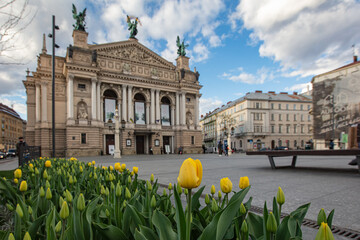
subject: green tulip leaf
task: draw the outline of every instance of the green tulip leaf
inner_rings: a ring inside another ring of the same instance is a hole
[[[160,235],[160,240],[174,240],[178,239],[177,234],[173,231],[171,222],[170,221],[167,217],[160,212],[156,210],[153,214],[152,221],[157,230],[159,237]]]
[[[268,234],[269,232],[267,230],[266,224],[267,222],[269,213],[268,212],[266,200],[264,204],[263,217],[263,227],[264,239],[269,240],[270,240],[270,234]]]
[[[330,228],[330,230],[332,226],[332,222],[334,214],[335,209],[333,209],[330,213],[327,218],[327,221],[328,225]]]
[[[97,204],[100,198],[100,196],[98,196],[98,197],[91,201],[85,209],[85,213],[83,216],[83,227],[84,231],[85,239],[89,239],[92,240],[93,238],[93,233],[91,224],[92,222],[92,215],[94,211],[97,207]]]
[[[46,236],[48,240],[51,240],[56,239],[55,226],[55,207],[53,207],[50,212],[50,213],[46,219]],[[38,229],[34,229],[36,235],[37,230]],[[35,236],[35,235],[31,235],[30,233],[31,236]],[[38,217],[37,221],[39,219]],[[34,224],[36,222],[35,220]],[[47,215],[42,215],[45,216]]]
[[[135,240],[148,240],[142,233],[137,230],[139,229],[136,229],[135,232],[134,236]]]
[[[288,228],[290,235],[291,239],[292,238],[296,236],[297,222],[294,218],[295,217],[290,216],[289,220],[288,221]]]
[[[263,217],[249,211],[247,221],[250,235],[254,236],[252,238],[252,239],[255,238],[257,239],[264,235],[263,224]]]
[[[279,210],[277,202],[275,196],[273,199],[273,213],[277,223],[277,226],[281,225],[280,224],[280,218],[281,216],[279,214]]]
[[[201,205],[199,201],[199,197],[200,198],[203,191],[205,187],[206,186],[204,186],[200,188],[197,192],[193,194],[191,201],[192,208],[191,211],[192,213],[195,209],[199,209],[199,208]]]
[[[125,240],[129,240],[121,229],[116,227],[112,225],[108,225],[103,223],[96,223],[94,222],[93,224],[95,227],[104,238],[109,239],[114,239]]]
[[[159,240],[159,238],[153,230],[145,226],[141,225],[140,228],[140,233],[144,236],[145,236],[147,240]]]
[[[286,216],[282,221],[280,225],[278,227],[276,234],[276,240],[279,240],[290,239],[290,235],[288,227],[288,223],[290,216]]]
[[[72,213],[73,219],[73,225],[74,237],[77,239],[81,240],[85,240],[84,232],[83,227],[81,223],[81,213],[75,206],[73,209],[73,215]]]

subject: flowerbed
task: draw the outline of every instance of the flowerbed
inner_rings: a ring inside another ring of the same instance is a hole
[[[178,183],[174,186],[170,183],[168,189],[159,190],[159,185],[152,175],[149,181],[138,179],[138,168],[134,167],[131,172],[124,164],[116,163],[114,167],[96,167],[94,162],[86,164],[78,161],[74,158],[67,159],[45,159],[41,158],[18,169],[14,172],[14,179],[0,178],[1,204],[6,206],[12,213],[14,217],[14,227],[9,231],[0,231],[0,239],[134,239],[138,240],[147,239],[151,240],[194,239],[204,240],[215,239],[302,239],[301,224],[309,207],[309,203],[301,206],[286,217],[280,220],[281,208],[285,201],[285,196],[280,187],[276,196],[273,201],[271,212],[264,203],[264,212],[261,216],[248,211],[251,206],[251,197],[244,203],[244,199],[250,188],[248,177],[241,177],[239,183],[240,191],[234,193],[230,200],[228,194],[233,191],[232,182],[227,178],[221,179],[220,184],[222,192],[219,191],[215,200],[215,187],[211,186],[211,193],[205,196],[205,206],[201,206],[200,197],[204,190],[204,186],[192,194],[193,189],[200,186],[202,178],[202,166],[199,160],[186,159],[180,169]],[[318,216],[319,231],[315,239],[334,239],[330,230],[334,211],[327,216],[322,209]],[[183,206],[181,200],[181,194],[186,194],[187,206]]]

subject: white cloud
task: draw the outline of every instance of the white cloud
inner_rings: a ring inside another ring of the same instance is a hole
[[[262,84],[266,81],[270,81],[274,78],[273,73],[268,69],[264,67],[258,69],[256,74],[255,75],[244,71],[240,66],[237,70],[241,72],[238,74],[227,73],[223,73],[223,77],[230,80],[234,82],[241,82],[249,84]]]
[[[296,92],[304,93],[308,91],[308,90],[312,90],[312,85],[310,82],[308,83],[297,84],[290,87],[285,87],[284,91],[285,90],[287,92],[298,91]]]
[[[191,60],[194,62],[200,62],[206,60],[208,58],[209,54],[210,53],[208,48],[204,45],[200,43],[197,43],[194,47],[191,53],[189,53],[193,56],[191,56]]]
[[[200,98],[199,108],[200,114],[200,115],[204,115],[210,111],[212,111],[216,108],[221,106],[224,103],[216,97],[211,97],[213,98]]]
[[[333,0],[329,1],[323,0],[305,0],[301,1],[293,0],[284,1],[272,0],[241,0],[235,11],[230,15],[229,20],[233,28],[237,27],[238,22],[242,22],[244,27],[249,30],[253,31],[250,37],[250,42],[254,44],[260,44],[259,52],[261,56],[270,58],[280,63],[284,71],[290,76],[300,76],[304,77],[325,72],[332,69],[339,67],[352,60],[351,46],[355,43],[359,43],[360,35],[360,2],[355,0],[345,0],[347,1]]]

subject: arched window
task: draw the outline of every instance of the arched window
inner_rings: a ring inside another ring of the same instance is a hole
[[[134,106],[135,110],[135,124],[146,124],[145,104],[145,98],[142,94],[138,93],[134,96],[134,102],[135,102]]]
[[[297,140],[294,140],[294,147],[297,147]]]
[[[165,97],[164,96],[161,100],[161,124],[165,126],[170,126],[171,119],[170,112],[170,102],[169,98]]]
[[[103,95],[104,97],[104,105],[103,110],[104,108],[103,116],[104,122],[114,122],[115,112],[115,111],[117,104],[117,95],[114,91],[109,89],[110,90],[106,90]]]

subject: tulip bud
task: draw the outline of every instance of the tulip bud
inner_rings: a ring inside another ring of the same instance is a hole
[[[27,232],[26,232],[24,237],[23,240],[31,240],[31,237],[29,233]]]
[[[150,182],[147,180],[146,183],[147,188],[150,192],[152,190],[152,186]]]
[[[6,203],[6,207],[7,207],[9,211],[13,211],[14,210],[13,206],[8,203]]]
[[[15,240],[15,238],[13,234],[11,232],[8,237],[8,240]]]
[[[281,206],[282,205],[285,203],[285,197],[284,193],[281,188],[280,186],[278,189],[278,190],[276,199],[278,204]]]
[[[243,203],[241,203],[240,208],[240,213],[241,215],[245,215],[246,213],[246,209]]]
[[[50,184],[48,180],[46,180],[45,186],[46,190],[48,188],[50,188]]]
[[[20,216],[18,217],[23,218],[23,216],[24,214],[22,209],[18,203],[16,207],[16,213]]]
[[[112,171],[113,171],[114,167],[113,169],[113,166],[109,166],[109,170]]]
[[[154,174],[151,174],[150,178],[150,182],[153,183],[154,181]]]
[[[131,171],[130,174],[131,177],[134,176],[134,171]]]
[[[215,188],[215,186],[213,184],[211,187],[211,194],[214,195],[216,191]]]
[[[33,173],[34,171],[34,170],[33,166],[29,166],[29,171]]]
[[[135,167],[133,167],[133,172],[136,174],[138,174],[138,167],[133,166]]]
[[[211,209],[213,213],[214,211],[214,213],[218,211],[218,206],[215,199],[213,198],[212,197]]]
[[[126,187],[125,193],[125,197],[126,199],[130,199],[131,198],[131,194],[128,188]]]
[[[60,212],[60,216],[62,219],[66,219],[69,215],[69,210],[68,205],[66,201],[64,201],[61,208]]]
[[[47,168],[51,167],[51,161],[47,160],[45,163],[45,167],[47,167]]]
[[[41,186],[39,190],[39,193],[40,197],[44,197],[45,196],[45,192],[43,187]]]
[[[97,163],[94,161],[92,161],[92,165],[95,165]]]
[[[89,168],[91,166],[91,162],[88,162],[87,166],[88,164]]]
[[[132,177],[128,176],[127,181],[130,185],[131,183],[131,178]]]
[[[74,183],[77,183],[77,179],[75,175],[73,178]]]
[[[319,213],[317,217],[317,222],[318,226],[321,226],[322,222],[327,223],[326,214],[323,208],[319,211]]]
[[[176,188],[176,189],[179,195],[183,194],[182,193],[182,189],[179,183],[178,185],[177,183]]]
[[[240,232],[241,231],[243,233],[247,233],[248,231],[248,226],[245,220],[244,220],[241,226]]]
[[[205,203],[208,205],[210,203],[210,199],[208,194],[206,194],[205,197]]]
[[[69,184],[73,184],[74,182],[73,178],[70,174],[69,180]]]
[[[38,169],[35,167],[35,174],[38,175],[40,174]]]
[[[104,186],[101,186],[101,190],[100,188],[101,192],[100,190],[101,194],[101,195],[105,195],[105,191],[106,193]]]
[[[106,173],[105,180],[106,181],[108,182],[109,180],[109,175],[107,174]]]
[[[20,188],[19,188],[21,192],[23,192],[27,191],[28,188],[27,183],[26,181],[22,181],[20,185]]]
[[[16,169],[14,172],[14,178],[20,179],[22,175],[22,173],[21,169]]]
[[[84,197],[82,193],[81,192],[77,200],[77,208],[79,211],[83,211],[85,208],[85,201]]]
[[[155,208],[156,206],[156,200],[154,194],[151,199],[151,203],[150,204],[152,208]]]
[[[117,183],[115,193],[116,193],[116,197],[120,197],[121,196],[122,188],[120,185],[120,183]]]
[[[80,173],[84,172],[83,171],[83,167],[81,165],[79,168]]]
[[[320,228],[319,226],[319,230],[315,238],[315,240],[334,240],[334,237],[332,233],[330,228],[327,223],[322,222]]]
[[[18,179],[16,177],[14,180],[15,185],[16,184],[18,184]]]
[[[33,212],[33,211],[31,207],[32,206],[28,206],[28,212],[31,216]]]
[[[110,213],[108,209],[107,210],[106,208],[105,213],[108,218],[110,215]]]
[[[220,181],[220,186],[223,193],[230,193],[232,189],[232,183],[230,179],[226,177],[227,178],[222,178]]]
[[[272,233],[276,233],[277,227],[277,223],[275,217],[271,211],[268,217],[266,225],[267,231],[271,232]]]
[[[94,173],[94,179],[97,180],[98,178],[96,173]]]
[[[44,170],[43,174],[43,178],[46,179],[48,178],[48,175],[46,170]]]
[[[51,198],[52,200],[52,194],[50,188],[47,188],[46,195],[46,199],[50,200]]]
[[[111,181],[110,186],[111,191],[113,191],[115,188],[115,186],[113,182],[112,183]]]
[[[108,196],[109,196],[109,190],[107,186],[105,190],[105,195]]]
[[[124,171],[126,168],[126,164],[122,164],[121,167],[121,171]]]
[[[62,223],[60,220],[56,225],[55,228],[55,232],[58,233],[61,231]]]
[[[167,196],[167,193],[165,187],[163,190],[163,196]]]
[[[222,196],[220,189],[218,192],[218,199],[221,200]]]
[[[172,183],[169,183],[168,188],[168,190],[172,190],[173,188]]]
[[[89,178],[92,178],[92,172],[89,173]]]
[[[72,202],[73,198],[71,193],[69,192],[71,191],[66,190],[66,201],[70,203]]]
[[[244,189],[249,186],[249,178],[246,176],[242,177],[241,177],[239,181],[239,187],[240,189]]]
[[[62,205],[64,201],[63,197],[61,195],[59,198],[59,206],[63,206]]]
[[[188,194],[188,189],[186,187],[184,190],[185,195],[187,196]]]

